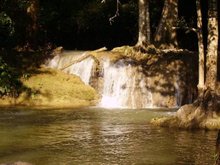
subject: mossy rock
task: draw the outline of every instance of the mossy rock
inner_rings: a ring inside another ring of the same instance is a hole
[[[10,98],[0,99],[0,103],[7,105],[14,104],[19,105],[38,106],[61,107],[77,107],[88,106],[93,105],[94,101],[99,97],[96,92],[93,88],[88,85],[84,84],[79,77],[73,75],[69,75],[60,71],[52,69],[40,68],[42,69],[37,70],[35,75],[34,71],[29,78],[22,78],[21,80],[26,87],[26,89],[19,97],[15,99]]]

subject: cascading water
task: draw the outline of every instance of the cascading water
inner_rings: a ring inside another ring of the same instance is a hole
[[[94,60],[90,57],[84,59],[84,60],[77,62],[72,65],[68,66],[68,64],[70,64],[75,61],[77,61],[78,58],[83,56],[86,55],[86,52],[83,53],[79,52],[79,54],[75,54],[69,53],[56,56],[47,64],[47,66],[52,68],[64,70],[63,71],[70,74],[74,74],[80,77],[85,84],[89,84],[91,76],[92,70],[94,64]]]
[[[182,101],[183,97],[182,99],[181,89],[178,83],[179,81],[179,77],[177,77],[177,79],[174,84],[175,92],[175,97],[177,98],[176,103],[176,107],[182,106],[181,105]]]
[[[144,79],[144,75],[139,70],[140,68],[132,66],[131,64],[126,64],[121,60],[114,64],[111,64],[109,60],[104,61],[103,70],[103,76],[104,81],[103,84],[102,96],[100,104],[100,106],[104,107],[125,108],[137,108],[152,107],[152,97],[150,92],[146,90],[146,85]]]
[[[109,108],[139,108],[162,107],[176,107],[181,105],[183,97],[183,95],[180,84],[179,74],[178,72],[167,79],[167,73],[156,72],[156,74],[154,70],[150,70],[143,69],[141,65],[135,63],[135,61],[130,59],[122,59],[115,62],[111,62],[109,56],[99,59],[99,63],[85,52],[71,53],[71,52],[55,56],[47,65],[49,67],[58,69],[62,70],[67,73],[71,74],[75,74],[79,76],[86,84],[89,84],[99,91],[101,97],[100,100],[99,106]],[[97,67],[98,69],[98,75],[97,72]]]

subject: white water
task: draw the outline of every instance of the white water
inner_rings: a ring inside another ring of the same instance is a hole
[[[138,71],[138,67],[131,66],[130,64],[126,65],[121,61],[120,61],[115,64],[110,64],[110,60],[106,60],[104,63],[103,69],[104,77],[103,76],[104,81],[103,83],[102,98],[100,104],[101,107],[118,108],[139,108],[152,107],[152,96],[150,92],[146,90],[146,85],[144,79],[144,75],[140,72]]]
[[[63,70],[63,71],[70,74],[74,74],[80,77],[82,81],[86,84],[89,84],[92,72],[93,64],[94,64],[94,60],[90,57],[87,58],[80,62],[74,64],[69,67],[65,68],[66,66],[72,62],[76,60],[81,56],[85,55],[85,53],[78,52],[80,53],[75,55],[74,55],[70,53],[65,54],[57,56],[55,56],[48,64],[47,63],[48,67],[59,69],[66,68],[64,69]]]
[[[180,107],[182,102],[183,96],[182,98],[181,89],[178,83],[179,81],[179,77],[177,77],[177,79],[174,84],[175,91],[176,103],[176,107]]]
[[[155,85],[155,81],[152,77],[148,77],[144,75],[142,67],[137,65],[133,65],[132,61],[120,60],[115,63],[111,63],[109,59],[105,57],[105,60],[101,60],[102,67],[100,75],[103,77],[95,77],[99,83],[95,88],[100,92],[101,97],[99,105],[100,107],[111,108],[144,108],[161,107],[165,106],[174,107],[180,106],[182,101],[182,94],[180,90],[179,81],[180,81],[178,75],[173,85],[175,92],[172,96],[164,96],[160,93],[154,91],[154,88],[162,90],[162,86]],[[80,52],[78,54],[68,53],[57,56],[54,57],[47,65],[52,68],[60,69],[67,73],[71,74],[75,74],[79,76],[85,84],[89,84],[92,85],[90,79],[94,80],[93,72],[93,68],[95,64],[94,59],[89,57],[80,62],[74,64],[66,68],[71,62],[75,61],[84,55],[86,53]],[[99,81],[100,78],[103,81]]]

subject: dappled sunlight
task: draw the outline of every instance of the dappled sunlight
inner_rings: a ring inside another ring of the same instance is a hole
[[[144,54],[136,51],[130,47],[124,47],[120,48],[117,48],[110,52],[106,51],[97,53],[94,51],[86,52],[92,56],[88,58],[83,58],[86,54],[82,54],[78,56],[73,55],[73,56],[63,54],[59,55],[58,59],[56,55],[47,66],[60,69],[65,68],[63,71],[73,74],[78,74],[81,79],[86,83],[88,83],[98,91],[100,96],[100,101],[99,106],[104,107],[132,108],[167,107],[177,107],[183,105],[181,104],[192,102],[196,94],[194,90],[196,85],[195,74],[190,73],[194,67],[187,68],[191,63],[193,61],[194,55],[189,52],[179,51],[175,52],[165,51],[157,52],[158,50],[154,47],[146,48],[153,54]],[[94,57],[98,62],[93,62]],[[69,64],[73,61],[72,65]],[[83,72],[78,72],[80,70]]]
[[[0,99],[0,102],[3,102],[5,100],[5,104],[12,104],[17,105],[40,106],[63,107],[72,107],[85,106],[94,105],[93,101],[97,98],[97,94],[95,90],[91,87],[85,84],[81,81],[79,77],[67,74],[60,71],[55,70],[51,69],[42,68],[38,70],[39,74],[34,74],[27,78],[23,78],[22,81],[26,88],[20,95],[18,98],[7,98]]]
[[[126,63],[126,60],[120,60],[115,63],[116,64],[111,64],[109,60],[104,61],[103,72],[103,88],[101,92],[102,97],[100,105],[105,106],[110,105],[108,104],[110,103],[106,104],[106,98],[108,98],[112,103],[125,108],[127,107],[132,108],[143,108],[149,106],[151,106],[151,101],[150,94],[151,93],[146,90],[146,85],[144,81],[144,76],[141,72],[139,67],[137,66],[132,66],[132,64],[126,64],[129,60]]]

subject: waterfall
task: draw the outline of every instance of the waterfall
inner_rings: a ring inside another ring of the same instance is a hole
[[[175,91],[175,97],[177,98],[176,101],[176,107],[177,107],[181,106],[182,100],[181,90],[178,83],[177,84],[178,81],[174,83]]]
[[[154,69],[150,70],[143,69],[141,65],[136,63],[135,60],[127,59],[122,59],[115,62],[111,62],[110,57],[99,57],[99,65],[94,59],[84,52],[66,52],[56,56],[48,62],[47,66],[53,68],[59,69],[67,73],[71,74],[75,74],[79,76],[85,84],[88,84],[94,87],[99,93],[101,97],[98,106],[102,107],[111,108],[140,108],[163,107],[176,107],[181,105],[183,98],[184,90],[182,84],[183,83],[180,79],[180,75],[177,71],[176,74],[172,74],[173,77],[167,78],[167,72],[155,71]]]
[[[139,108],[152,107],[152,97],[150,92],[146,89],[146,85],[144,79],[144,75],[139,70],[140,68],[133,66],[130,64],[125,64],[122,60],[117,62],[118,63],[112,64],[111,65],[110,60],[106,60],[104,63],[103,68],[103,78],[104,82],[103,83],[102,96],[100,104],[100,106],[104,107],[119,108]]]
[[[70,74],[74,74],[80,77],[82,81],[86,84],[89,84],[92,72],[92,69],[94,64],[94,60],[90,57],[87,58],[79,62],[74,63],[74,64],[67,67],[66,66],[72,62],[77,60],[78,58],[83,56],[86,55],[86,52],[82,53],[83,52],[78,52],[78,54],[69,52],[71,53],[66,53],[56,56],[51,60],[49,62],[47,65],[48,67],[56,69],[61,69],[65,72]]]
[[[74,74],[80,77],[85,84],[89,84],[92,71],[94,60],[92,58],[88,58],[84,60],[71,66],[71,67],[65,69],[66,72],[72,74]]]

